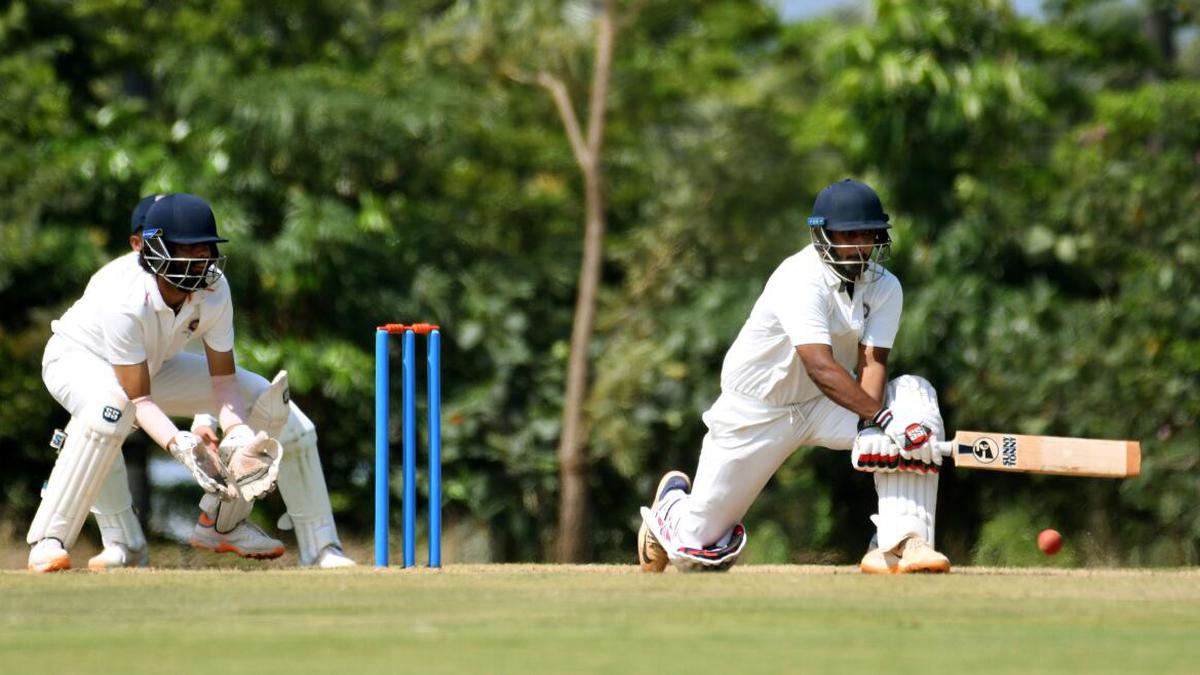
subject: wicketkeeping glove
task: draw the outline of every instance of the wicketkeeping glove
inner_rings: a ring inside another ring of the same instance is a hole
[[[199,486],[206,491],[226,500],[237,499],[238,491],[234,484],[233,478],[220,458],[208,451],[202,439],[193,433],[180,431],[168,445],[167,450],[186,467],[189,469]]]
[[[227,466],[232,478],[231,484],[235,487],[241,498],[250,501],[269,493],[275,486],[283,451],[278,441],[270,437],[264,432],[254,433],[248,426],[241,424],[226,432],[220,444],[220,456]]]

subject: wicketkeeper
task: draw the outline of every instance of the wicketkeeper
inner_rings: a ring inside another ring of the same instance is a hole
[[[872,188],[850,179],[831,184],[818,195],[808,223],[813,243],[780,263],[724,359],[720,397],[703,416],[707,428],[693,485],[682,471],[669,471],[660,481],[651,506],[643,509],[637,554],[644,570],[660,572],[670,563],[683,570],[726,570],[736,562],[748,540],[741,519],[774,473],[798,446],[811,445],[851,450],[851,464],[857,470],[874,472],[879,512],[871,517],[877,532],[859,567],[869,573],[948,572],[949,559],[932,548],[940,456],[929,441],[945,437],[934,388],[922,378],[907,375],[888,381],[887,359],[898,329],[902,307],[902,289],[896,277],[882,266],[890,254],[889,218]]]
[[[141,253],[113,261],[93,275],[83,296],[51,327],[53,333],[43,357],[43,379],[51,393],[72,416],[65,433],[55,438],[60,451],[26,540],[32,545],[28,568],[38,573],[70,568],[68,551],[135,424],[186,466],[203,489],[219,500],[251,502],[274,489],[283,453],[276,438],[287,417],[286,380],[269,387],[247,407],[234,365],[232,303],[217,245],[226,241],[219,237],[211,208],[200,198],[180,193],[156,201],[147,213]],[[189,416],[199,411],[198,401],[216,411],[223,437],[220,441],[177,429],[169,416]],[[194,337],[203,339],[205,355],[180,354],[184,345]]]
[[[327,568],[349,567],[355,564],[341,549],[318,452],[316,427],[288,395],[285,370],[270,383],[260,375],[238,367],[235,375],[245,400],[258,400],[270,391],[269,400],[282,399],[287,407],[286,419],[277,437],[284,451],[279,469],[278,486],[287,511],[279,524],[295,529],[300,565]],[[148,565],[149,561],[145,536],[134,512],[123,459],[118,456],[93,505],[92,512],[101,530],[103,551],[89,560],[89,568],[95,570]],[[201,499],[199,516],[190,539],[192,546],[218,552],[230,552],[247,558],[268,559],[283,555],[284,543],[267,534],[248,519],[252,505],[250,501],[241,499],[222,499],[206,493]],[[130,245],[134,252],[121,258],[136,263],[143,248],[142,234],[147,212],[163,195],[151,195],[142,199],[134,209],[131,220]],[[217,442],[218,419],[208,412],[196,414],[190,430],[210,442]],[[187,405],[207,412],[216,409],[204,390],[199,398]],[[185,347],[187,352],[204,353],[202,340],[195,338]]]

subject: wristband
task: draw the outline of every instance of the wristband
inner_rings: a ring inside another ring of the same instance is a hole
[[[884,430],[891,422],[893,418],[893,414],[889,407],[883,407],[868,419],[860,419],[858,426],[858,431],[862,431],[866,428],[873,426],[877,426]]]

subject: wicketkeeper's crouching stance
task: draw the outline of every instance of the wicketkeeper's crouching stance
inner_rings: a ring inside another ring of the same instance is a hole
[[[238,372],[234,364],[232,302],[216,244],[221,243],[210,206],[197,197],[178,193],[154,202],[146,214],[142,251],[112,261],[93,276],[82,298],[51,326],[54,333],[43,356],[43,379],[51,393],[72,415],[64,436],[58,439],[60,451],[29,533],[29,569],[40,573],[70,568],[69,551],[103,485],[125,477],[121,446],[136,424],[189,469],[216,512],[227,509],[247,513],[253,501],[270,492],[283,471],[283,448],[277,439],[291,417],[285,372],[270,382]],[[107,548],[98,558],[115,553],[131,558],[145,557],[145,541],[130,508],[97,513]],[[187,416],[214,409],[223,435],[178,430],[169,416]],[[192,337],[202,338],[206,355],[180,353]],[[109,540],[122,541],[127,548],[110,551]]]
[[[638,556],[643,569],[661,573],[669,562],[682,570],[726,570],[735,563],[747,543],[746,530],[740,521],[773,474],[798,446],[811,445],[851,450],[851,464],[855,469],[874,472],[879,512],[872,517],[877,533],[859,567],[869,573],[948,572],[949,559],[932,548],[940,457],[929,441],[945,437],[934,388],[922,378],[907,375],[888,381],[886,363],[899,326],[903,297],[899,280],[882,266],[890,250],[889,221],[874,190],[862,183],[845,179],[821,191],[808,221],[813,243],[778,266],[725,358],[721,378],[722,394],[703,417],[707,428],[693,485],[682,471],[670,471],[660,480],[651,507],[641,509],[642,523],[638,538]]]

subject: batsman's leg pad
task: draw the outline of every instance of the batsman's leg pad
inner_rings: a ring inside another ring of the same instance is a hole
[[[42,499],[27,536],[27,543],[34,544],[46,538],[59,539],[68,550],[74,544],[86,516],[134,424],[134,406],[122,392],[114,390],[106,392],[84,407],[79,415],[73,416],[66,430],[67,436],[53,468]]]
[[[945,441],[945,426],[942,418],[935,388],[923,377],[912,375],[903,375],[890,381],[885,389],[885,398],[895,414],[903,415],[907,419],[919,419],[930,428],[933,436],[939,441]]]
[[[315,426],[295,404],[289,404],[290,413],[279,439],[284,448],[277,485],[287,510],[287,516],[295,530],[301,565],[314,565],[321,551],[328,546],[341,546],[320,461]]]
[[[879,548],[885,551],[893,549],[909,536],[918,536],[930,543],[934,542],[938,475],[907,472],[874,474],[878,500],[878,513],[870,517],[877,527]]]
[[[871,518],[878,528],[879,548],[888,552],[910,535],[916,535],[933,544],[935,530],[938,475],[907,472],[874,475],[879,502],[879,511]],[[934,438],[939,441],[945,441],[945,426],[940,411],[936,390],[926,379],[914,375],[903,375],[888,382],[885,395],[892,410],[902,410],[919,419],[930,428]]]

